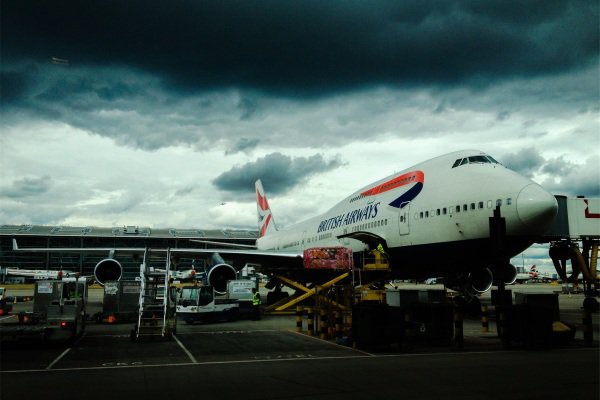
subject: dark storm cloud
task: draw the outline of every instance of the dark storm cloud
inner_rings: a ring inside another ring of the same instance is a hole
[[[131,67],[165,79],[164,84],[180,93],[225,87],[249,88],[284,96],[312,96],[375,85],[456,84],[486,85],[507,78],[558,73],[587,66],[598,60],[598,2],[593,0],[551,1],[483,1],[479,0],[415,2],[379,1],[375,2],[321,1],[204,1],[168,2],[131,0],[126,2],[84,1],[55,2],[9,1],[2,4],[2,58],[7,66],[23,61],[44,62],[54,56],[69,59],[72,66],[92,67],[107,66]],[[3,101],[19,98],[19,91],[25,90],[27,82],[14,82]],[[100,97],[122,96],[123,88],[110,87]],[[246,102],[244,118],[254,113],[254,105]],[[65,91],[87,90],[68,86],[60,86]]]
[[[225,154],[227,155],[234,154],[240,152],[246,152],[252,150],[257,147],[260,141],[257,139],[240,138],[236,143],[234,143],[232,147],[226,150]]]
[[[257,179],[261,179],[270,192],[274,194],[283,193],[291,189],[309,176],[328,171],[341,166],[342,162],[338,159],[327,161],[319,154],[308,157],[298,157],[294,158],[278,153],[273,153],[246,164],[234,167],[211,181],[218,189],[233,192],[246,193],[254,191],[254,184]]]
[[[539,183],[554,194],[561,194],[571,196],[583,195],[591,197],[596,197],[600,196],[600,157],[596,156],[592,156],[586,160],[581,160],[582,164],[577,164],[566,160],[563,156],[547,159],[542,156],[540,151],[533,147],[524,149],[514,153],[506,154],[499,159],[505,166],[531,178],[536,174],[544,174],[546,177],[544,181]]]
[[[24,198],[35,197],[48,191],[51,187],[50,183],[51,179],[49,176],[45,176],[37,178],[32,178],[28,177],[15,180],[8,187],[4,188],[0,191],[0,196],[2,196],[13,199],[20,199]]]
[[[498,159],[505,165],[505,166],[523,175],[531,178],[539,170],[543,167],[546,161],[542,156],[539,150],[533,147],[522,149],[514,153],[506,154]]]

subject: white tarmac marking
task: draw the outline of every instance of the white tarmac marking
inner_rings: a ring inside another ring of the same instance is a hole
[[[0,371],[0,375],[5,374],[31,373],[44,372],[71,371],[84,371],[131,368],[156,368],[190,366],[225,365],[259,363],[276,362],[291,362],[312,361],[340,359],[363,359],[369,357],[364,355],[358,355],[354,356],[332,356],[318,357],[296,358],[258,359],[246,360],[218,361],[210,361],[194,363],[168,363],[164,364],[132,365],[120,365],[96,367],[78,367],[47,370],[41,369]],[[403,354],[374,355],[373,358],[393,358],[438,357],[447,357],[500,354],[517,353],[522,353],[522,351],[504,351],[497,350],[493,351],[463,352],[441,353]],[[577,349],[563,349],[559,351],[571,352],[584,351],[590,351],[590,348],[579,348]]]
[[[193,364],[198,364],[197,360],[195,358],[191,353],[183,344],[177,337],[176,335],[173,335],[173,338],[186,354],[189,357]]]
[[[316,340],[322,343],[328,344],[345,350],[351,350],[356,352],[361,353],[367,356],[377,356],[374,354],[372,354],[359,349],[357,349],[331,342],[327,340],[321,339],[320,337],[314,336],[310,336],[303,333],[298,332],[290,330],[288,332],[298,335]]]
[[[54,360],[46,367],[46,370],[51,370],[53,366],[57,363],[75,346],[86,334],[86,332],[84,332],[75,340],[76,341],[60,355]]]
[[[46,370],[51,370],[53,366],[61,360],[72,348],[73,347],[69,347],[54,360],[46,367]]]

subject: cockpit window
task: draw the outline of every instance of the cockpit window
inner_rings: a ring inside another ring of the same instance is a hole
[[[484,156],[471,156],[467,158],[469,159],[469,163],[490,163],[490,161]]]
[[[459,159],[456,160],[453,165],[452,168],[467,164],[480,163],[484,163],[499,164],[499,162],[497,161],[492,157],[488,155],[478,155],[474,156],[471,156]]]

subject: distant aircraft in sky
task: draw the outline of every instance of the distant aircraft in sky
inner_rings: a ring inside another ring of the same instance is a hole
[[[271,270],[298,270],[304,268],[305,251],[323,247],[342,246],[350,249],[356,259],[378,248],[390,264],[390,279],[425,279],[433,276],[443,277],[447,286],[473,294],[487,291],[494,282],[513,283],[518,273],[508,260],[530,246],[552,224],[558,208],[556,199],[539,185],[502,165],[489,155],[477,150],[463,150],[434,158],[372,183],[352,193],[323,214],[283,229],[277,228],[261,180],[255,184],[259,229],[259,236],[254,247],[203,241],[215,248],[175,248],[150,250],[167,253],[165,257],[211,257],[205,272],[210,284],[223,290],[227,280],[236,278],[236,271],[249,264]],[[88,252],[111,251],[109,257],[99,262],[94,271],[98,281],[119,279],[122,273],[121,264],[111,256],[115,253],[144,253],[149,249],[139,248],[92,249],[26,248],[21,251],[39,251]],[[490,229],[490,219],[498,210],[506,226],[500,250]]]

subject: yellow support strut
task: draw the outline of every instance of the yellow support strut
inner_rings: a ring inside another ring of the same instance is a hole
[[[305,293],[280,306],[278,306],[274,311],[282,311],[297,304],[302,301],[309,297],[318,295],[321,291],[330,287],[342,280],[351,274],[347,272],[323,284],[311,289],[297,282],[291,280],[285,277],[277,275],[275,277],[282,282],[291,287],[299,290],[305,292]],[[326,301],[335,305],[344,311],[345,307],[344,306],[332,300],[322,298]]]

